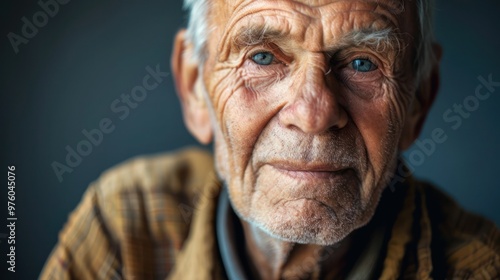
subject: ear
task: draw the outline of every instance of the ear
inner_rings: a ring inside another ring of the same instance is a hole
[[[184,28],[177,33],[175,39],[171,59],[171,65],[177,93],[182,107],[184,122],[189,131],[197,140],[203,144],[207,144],[211,142],[212,138],[212,129],[210,119],[209,110],[205,101],[202,73],[199,73],[199,63],[193,59],[193,44],[186,40]]]
[[[412,105],[411,105],[409,114],[406,120],[399,146],[400,152],[410,147],[420,134],[426,118],[438,92],[440,76],[439,71],[439,65],[442,54],[442,50],[441,46],[437,44],[433,44],[433,49],[436,59],[430,74],[426,79],[422,81],[416,93],[415,99]]]

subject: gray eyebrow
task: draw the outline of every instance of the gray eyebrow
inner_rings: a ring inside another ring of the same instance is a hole
[[[272,41],[278,41],[286,37],[283,30],[272,28],[267,25],[257,25],[259,26],[244,27],[240,28],[236,33],[236,35],[233,40],[233,43],[238,47],[252,46],[261,44]]]
[[[390,51],[399,51],[401,48],[401,41],[398,34],[394,32],[393,28],[387,28],[383,29],[368,29],[354,30],[342,36],[341,40],[338,44],[338,48],[349,46],[364,46],[369,47],[379,52]]]
[[[355,30],[343,35],[331,50],[326,50],[329,52],[334,50],[332,49],[339,49],[351,46],[359,46],[368,47],[380,52],[387,51],[397,51],[401,49],[401,42],[399,37],[391,27],[383,29],[374,29],[370,28]],[[276,29],[267,25],[259,25],[257,26],[248,26],[240,28],[236,33],[236,35],[233,40],[234,45],[238,48],[257,45],[272,42],[276,42],[282,40],[287,37],[285,30]]]

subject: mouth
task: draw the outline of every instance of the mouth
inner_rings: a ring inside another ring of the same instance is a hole
[[[283,174],[296,179],[305,180],[328,180],[335,179],[342,176],[347,172],[352,171],[352,168],[333,165],[331,164],[326,164],[309,162],[305,163],[281,162],[274,162],[270,164],[274,169]]]

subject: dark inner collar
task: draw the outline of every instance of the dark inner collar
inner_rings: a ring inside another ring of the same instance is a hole
[[[226,186],[223,186],[218,201],[216,219],[216,229],[218,245],[225,271],[229,279],[242,279],[240,280],[250,279],[249,275],[249,261],[245,253],[245,241],[241,224],[237,216],[234,212],[231,206]]]

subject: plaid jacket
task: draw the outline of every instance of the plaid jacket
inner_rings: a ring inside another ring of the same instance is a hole
[[[41,274],[41,279],[208,279],[225,279],[224,269],[220,259],[215,231],[215,215],[218,196],[221,186],[213,170],[213,158],[209,153],[192,148],[169,154],[133,159],[104,173],[99,180],[91,184],[59,235],[59,241],[49,257]],[[500,232],[493,223],[461,209],[455,202],[432,186],[408,178],[408,189],[390,230],[390,237],[386,243],[379,279],[500,279]]]

